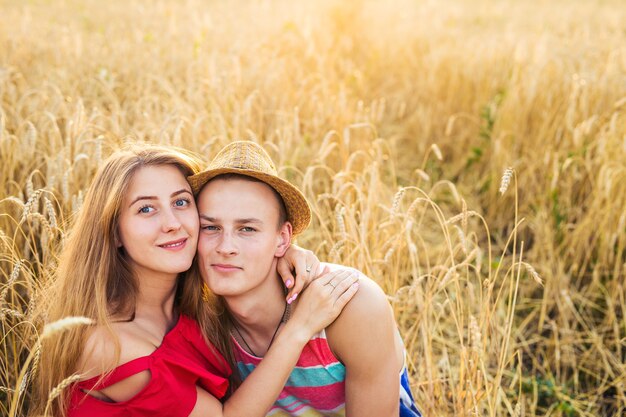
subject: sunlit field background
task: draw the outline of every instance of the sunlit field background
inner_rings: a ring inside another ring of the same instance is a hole
[[[412,388],[426,416],[623,416],[626,412],[626,290],[626,5],[622,0],[486,1],[184,1],[0,0],[0,416],[21,416],[28,410],[30,380],[37,367],[39,324],[31,318],[41,287],[55,270],[55,261],[90,180],[105,157],[129,140],[178,145],[201,154],[207,162],[223,145],[236,138],[258,141],[269,151],[284,175],[303,189],[314,210],[313,224],[297,243],[315,251],[321,259],[357,267],[377,281],[388,295],[407,346]]]

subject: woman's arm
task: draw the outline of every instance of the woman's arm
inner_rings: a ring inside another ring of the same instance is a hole
[[[209,416],[224,417],[263,417],[278,397],[291,371],[297,362],[303,348],[312,336],[333,322],[358,289],[358,275],[348,270],[341,270],[324,275],[310,284],[297,306],[291,318],[283,328],[259,365],[223,405],[214,397],[199,388],[197,403],[189,417]],[[327,284],[332,280],[340,283],[333,287]]]

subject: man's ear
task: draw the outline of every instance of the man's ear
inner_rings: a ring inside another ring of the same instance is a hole
[[[275,253],[275,257],[280,257],[284,256],[284,255],[291,244],[292,233],[292,226],[290,222],[286,222],[278,229],[278,244]]]

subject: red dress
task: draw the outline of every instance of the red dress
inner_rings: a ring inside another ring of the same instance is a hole
[[[196,322],[182,314],[173,329],[165,335],[161,345],[152,354],[132,360],[114,369],[105,380],[98,383],[100,376],[77,382],[72,388],[69,410],[69,417],[97,417],[184,416],[188,416],[196,403],[196,384],[220,400],[226,392],[228,385],[227,377],[231,371],[225,360],[214,348],[207,345]],[[112,403],[103,401],[84,393],[90,389],[100,390],[145,370],[150,370],[151,380],[138,394],[126,401]]]

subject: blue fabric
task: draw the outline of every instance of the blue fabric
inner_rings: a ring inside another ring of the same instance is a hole
[[[416,404],[410,389],[407,369],[404,367],[403,371],[400,376],[400,408],[399,417],[422,417],[422,415],[417,408]]]

